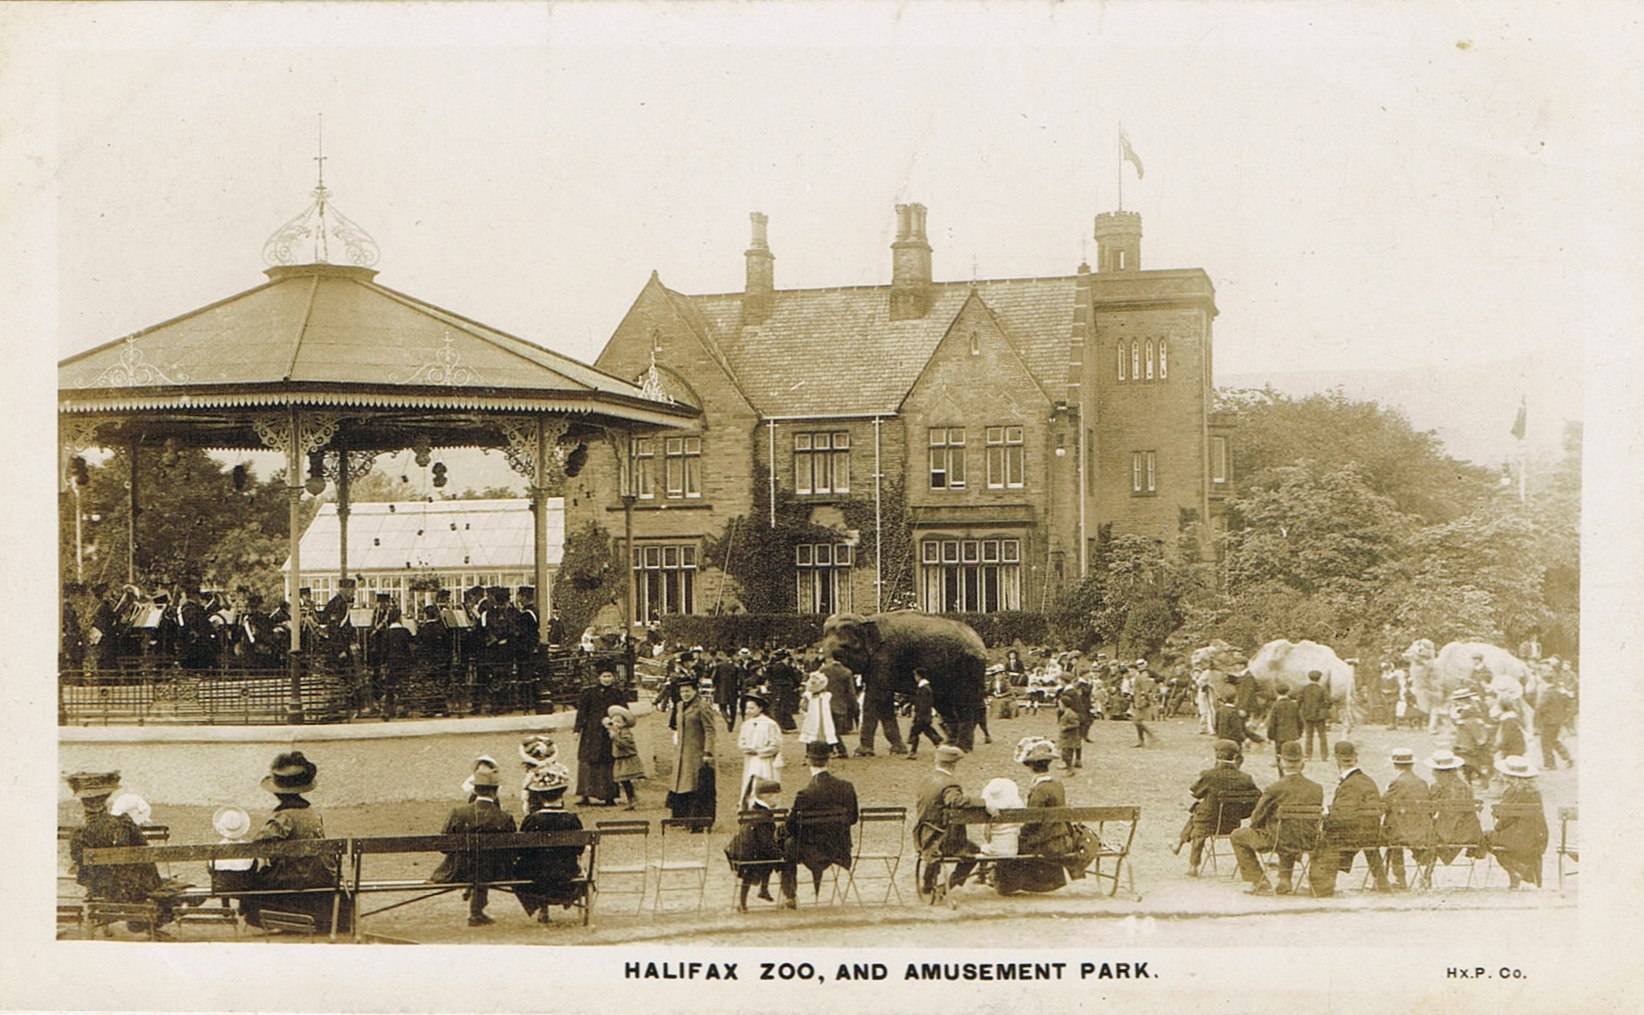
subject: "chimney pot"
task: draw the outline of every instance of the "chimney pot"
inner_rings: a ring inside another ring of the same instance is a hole
[[[896,241],[892,244],[893,258],[893,271],[889,311],[891,320],[920,319],[928,312],[932,298],[931,248],[926,237],[926,209],[921,203],[897,204],[898,229]]]
[[[745,253],[745,288],[743,300],[743,322],[745,326],[761,324],[768,316],[774,288],[774,255],[769,248],[767,236],[768,217],[760,211],[750,212],[751,242]]]

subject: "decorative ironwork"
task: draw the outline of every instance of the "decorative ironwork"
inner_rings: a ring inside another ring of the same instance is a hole
[[[446,331],[440,348],[431,352],[428,359],[416,368],[405,383],[439,385],[450,387],[462,387],[481,383],[478,372],[471,367],[462,363],[460,354],[452,348],[452,336]]]
[[[337,413],[305,412],[298,415],[299,430],[296,449],[299,455],[306,455],[322,449],[333,439],[343,417]],[[282,414],[260,414],[251,417],[250,422],[260,441],[268,449],[290,454],[292,444],[289,418]]]
[[[675,400],[664,391],[661,375],[657,364],[656,355],[657,351],[653,344],[650,354],[650,360],[648,369],[640,378],[640,392],[643,397],[655,401],[667,404],[674,404]]]
[[[511,468],[534,485],[543,486],[548,485],[547,471],[562,468],[565,451],[558,443],[568,429],[568,423],[562,419],[548,419],[543,422],[548,443],[553,450],[553,461],[548,463],[543,475],[539,475],[537,456],[537,420],[533,417],[500,417],[495,423],[508,444],[502,451]]]
[[[376,452],[352,450],[343,451],[339,450],[334,457],[328,458],[324,471],[326,479],[333,484],[339,482],[342,462],[346,458],[349,482],[360,480],[370,473],[375,466]]]
[[[344,263],[364,267],[374,266],[380,256],[380,249],[376,241],[360,225],[344,214],[331,203],[329,190],[322,183],[314,188],[310,204],[299,214],[282,225],[264,242],[263,253],[264,263],[272,266],[299,263],[332,263],[329,248],[329,239],[334,238],[341,243]],[[298,262],[300,247],[306,241],[312,241],[311,261]]]
[[[97,446],[97,432],[103,421],[69,420],[61,420],[59,428],[60,476],[61,489],[66,489],[74,482],[71,473],[71,463],[75,457],[88,448]]]
[[[93,382],[92,387],[127,387],[183,384],[190,379],[188,374],[173,365],[170,373],[155,364],[148,362],[145,352],[137,343],[137,337],[133,335],[127,337],[118,362],[103,370]]]

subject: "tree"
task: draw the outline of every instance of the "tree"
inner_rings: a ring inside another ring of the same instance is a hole
[[[797,610],[795,547],[804,544],[837,543],[844,540],[840,531],[810,522],[810,506],[799,502],[789,490],[777,485],[773,526],[768,475],[761,470],[755,477],[752,511],[749,516],[737,516],[718,537],[704,539],[704,565],[715,561],[739,585],[741,605],[748,613],[791,613]]]
[[[1111,643],[1123,655],[1149,655],[1159,650],[1180,623],[1182,602],[1198,590],[1199,580],[1189,561],[1169,552],[1162,542],[1137,535],[1123,535],[1100,541],[1088,574],[1061,595],[1050,610],[1052,629],[1064,642],[1085,648]]]
[[[569,634],[578,634],[587,628],[601,608],[613,601],[621,602],[627,595],[627,572],[608,531],[590,522],[567,536],[560,567],[554,582],[553,601]]]
[[[1493,486],[1492,472],[1447,456],[1436,432],[1415,430],[1402,412],[1375,402],[1349,399],[1340,389],[1295,399],[1269,389],[1259,393],[1222,393],[1221,407],[1232,412],[1235,423],[1230,442],[1240,491],[1269,484],[1272,470],[1308,460],[1327,470],[1353,464],[1371,490],[1391,499],[1400,511],[1430,521],[1446,521],[1469,511]]]

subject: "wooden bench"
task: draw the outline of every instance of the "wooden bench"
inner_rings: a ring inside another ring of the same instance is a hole
[[[310,857],[330,858],[337,873],[336,880],[330,885],[304,889],[286,888],[216,892],[208,886],[187,889],[175,896],[177,905],[198,905],[213,898],[226,900],[256,897],[310,894],[331,896],[331,941],[336,939],[338,919],[348,891],[343,882],[343,858],[351,849],[351,839],[311,839],[209,844],[95,848],[85,850],[81,865],[89,866],[140,863],[208,863],[215,860],[245,859],[266,860],[277,858]]]
[[[352,924],[355,941],[363,940],[362,919],[455,891],[484,887],[513,893],[534,883],[527,879],[510,878],[487,880],[473,879],[449,883],[407,879],[366,880],[363,869],[364,857],[413,854],[467,854],[467,869],[480,871],[479,854],[504,850],[512,852],[532,848],[576,846],[586,852],[582,860],[583,874],[568,884],[575,894],[572,905],[581,910],[581,925],[590,926],[597,888],[595,877],[599,832],[593,829],[554,832],[476,833],[449,835],[370,837],[349,840],[351,898],[354,906]],[[361,904],[366,894],[411,893],[415,896],[364,912]]]
[[[1111,884],[1107,895],[1116,897],[1122,875],[1133,898],[1140,899],[1135,887],[1133,870],[1128,861],[1141,811],[1138,806],[1072,806],[1068,807],[1005,809],[992,816],[984,808],[949,808],[946,815],[949,827],[991,824],[1094,823],[1100,846],[1084,873]],[[940,873],[943,865],[973,862],[981,871],[1001,860],[1030,859],[1066,864],[1074,859],[1071,855],[1020,853],[1010,856],[993,856],[981,854],[942,854],[927,858],[922,851],[915,864],[916,887],[920,898],[935,904],[949,897]],[[927,893],[924,888],[926,870],[935,866],[935,891]],[[1108,828],[1111,823],[1123,825],[1123,831],[1114,835]],[[1103,870],[1107,861],[1114,863],[1111,871]]]

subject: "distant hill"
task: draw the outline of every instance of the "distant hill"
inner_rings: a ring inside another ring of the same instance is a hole
[[[1417,430],[1434,430],[1454,457],[1494,468],[1517,454],[1510,431],[1522,395],[1528,401],[1526,452],[1534,459],[1560,455],[1564,421],[1582,419],[1582,378],[1579,351],[1565,364],[1541,356],[1466,364],[1440,364],[1394,369],[1250,372],[1216,376],[1218,388],[1269,387],[1295,398],[1339,387],[1349,398],[1373,400],[1402,410]]]

